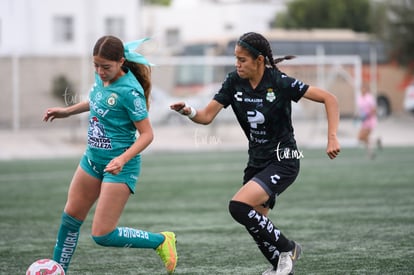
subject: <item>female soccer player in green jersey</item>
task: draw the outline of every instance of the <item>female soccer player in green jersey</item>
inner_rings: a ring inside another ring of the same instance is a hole
[[[296,180],[299,170],[299,162],[303,152],[298,150],[294,136],[291,117],[291,101],[298,101],[303,97],[310,100],[324,104],[326,110],[328,127],[326,152],[331,159],[335,158],[341,150],[337,137],[337,130],[339,122],[339,111],[336,97],[324,90],[304,83],[281,72],[276,65],[279,61],[292,58],[288,56],[274,61],[272,50],[267,39],[258,33],[250,32],[241,36],[235,46],[236,70],[228,74],[221,88],[207,106],[202,109],[196,110],[182,102],[172,104],[171,109],[189,117],[194,123],[207,124],[211,123],[223,107],[231,106],[237,119],[249,142],[249,158],[247,166],[244,172],[244,180],[243,185],[229,203],[229,210],[233,218],[238,222],[243,225],[256,242],[261,252],[271,264],[271,268],[265,271],[264,275],[279,274],[294,274],[294,265],[301,253],[301,245],[285,237],[268,217],[269,209],[273,208],[277,197]]]
[[[95,83],[90,92],[88,101],[82,102],[63,108],[56,107],[47,109],[44,115],[43,121],[52,121],[56,118],[63,118],[84,112],[89,111],[89,120],[87,148],[74,175],[69,189],[67,201],[63,213],[53,257],[67,271],[78,241],[80,228],[92,206],[97,201],[96,208],[92,224],[92,238],[99,245],[113,247],[150,248],[155,249],[163,261],[168,273],[174,273],[177,261],[177,256],[175,244],[176,240],[173,232],[154,233],[127,227],[119,227],[118,223],[120,216],[129,197],[135,190],[135,186],[140,173],[141,160],[140,153],[153,141],[153,132],[148,115],[148,100],[151,88],[150,71],[150,65],[144,57],[135,51],[138,46],[147,39],[130,42],[124,45],[120,39],[112,36],[104,36],[97,41],[93,50],[93,61],[95,69]]]

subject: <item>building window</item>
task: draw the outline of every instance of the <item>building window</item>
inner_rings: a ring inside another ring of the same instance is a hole
[[[74,38],[74,21],[72,17],[70,16],[57,16],[53,18],[54,37],[54,41],[58,43],[64,43],[73,42]]]
[[[180,31],[177,29],[173,28],[171,29],[167,29],[166,32],[166,45],[169,46],[174,46],[180,43]]]
[[[124,19],[119,17],[110,17],[105,19],[105,29],[107,34],[116,36],[122,39],[124,38]]]

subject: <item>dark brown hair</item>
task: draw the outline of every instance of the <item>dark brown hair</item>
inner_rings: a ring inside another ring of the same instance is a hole
[[[276,64],[283,61],[283,60],[287,60],[295,58],[295,56],[291,55],[284,56],[279,58],[273,59],[273,53],[269,41],[262,35],[258,33],[253,32],[249,32],[242,35],[239,39],[237,43],[240,46],[246,49],[252,56],[252,57],[256,58],[260,55],[264,55],[267,64],[274,68],[277,68]]]
[[[99,56],[105,59],[113,61],[120,61],[124,55],[124,49],[123,42],[118,38],[114,36],[102,36],[96,43],[93,49],[93,56]],[[137,79],[142,86],[144,90],[144,94],[146,99],[147,109],[149,109],[149,101],[151,90],[151,70],[149,66],[125,60],[123,65],[129,69]]]

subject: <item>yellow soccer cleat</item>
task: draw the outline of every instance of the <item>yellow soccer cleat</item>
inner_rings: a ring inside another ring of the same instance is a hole
[[[176,248],[176,238],[175,233],[171,232],[162,232],[160,233],[164,235],[165,239],[162,244],[159,245],[156,249],[157,254],[158,254],[164,263],[167,270],[167,273],[170,274],[174,273],[177,263],[178,258]]]

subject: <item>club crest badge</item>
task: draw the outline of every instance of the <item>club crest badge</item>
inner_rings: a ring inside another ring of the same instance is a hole
[[[117,102],[117,95],[113,93],[108,97],[107,102],[107,104],[110,106],[115,106]]]
[[[267,90],[266,99],[267,101],[272,102],[276,99],[276,96],[272,88],[268,88]]]

